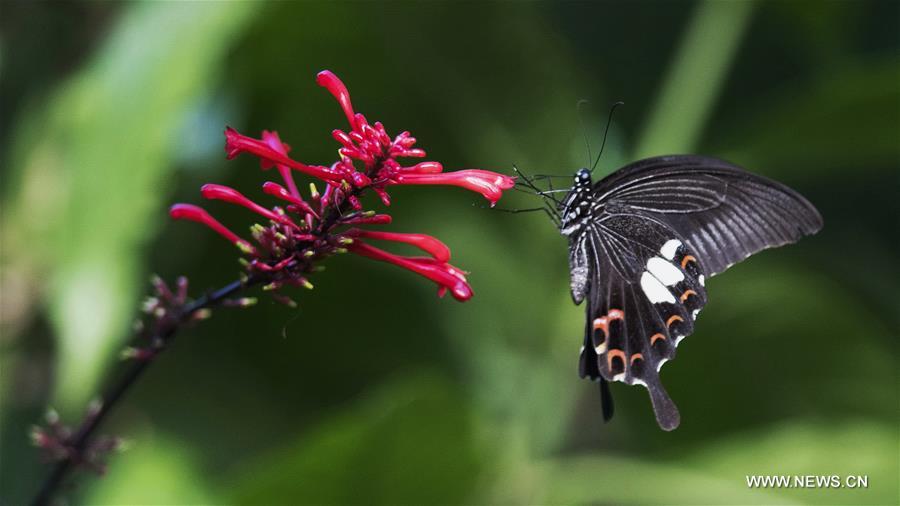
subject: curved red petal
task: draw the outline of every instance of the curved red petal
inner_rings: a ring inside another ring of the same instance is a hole
[[[215,184],[206,184],[201,187],[201,193],[204,198],[215,200],[221,200],[245,207],[275,222],[286,224],[294,228],[300,229],[295,223],[285,216],[274,212],[257,204],[236,190],[226,186]]]
[[[349,93],[345,85],[335,74],[327,70],[318,73],[316,83],[325,88],[336,98],[345,114],[352,130],[356,128],[357,124]]]
[[[173,219],[183,219],[202,224],[211,229],[246,252],[255,254],[255,248],[247,241],[241,238],[213,217],[205,210],[195,205],[178,203],[170,207],[169,214]]]
[[[458,301],[465,301],[473,297],[473,291],[461,271],[446,263],[437,262],[432,259],[421,259],[398,256],[372,246],[360,241],[357,241],[347,247],[349,251],[369,258],[394,264],[427,278],[436,283],[442,288],[449,290]]]
[[[408,244],[416,247],[429,254],[438,262],[445,263],[449,261],[451,256],[450,249],[441,241],[434,237],[425,234],[409,233],[400,233],[377,231],[373,231],[361,229],[353,229],[346,232],[349,236],[397,242]]]
[[[225,148],[228,160],[243,152],[247,152],[266,160],[273,164],[282,164],[311,176],[328,181],[338,181],[342,179],[341,175],[324,167],[306,165],[290,158],[274,149],[266,142],[243,135],[231,127],[227,127],[225,132],[226,140]]]

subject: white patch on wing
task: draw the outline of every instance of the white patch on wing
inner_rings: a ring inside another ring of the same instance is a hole
[[[644,272],[640,280],[642,290],[651,303],[657,303],[666,302],[674,304],[676,302],[674,297],[670,291],[655,276],[649,272]]]
[[[694,318],[695,320],[700,312],[700,309],[695,309],[692,313],[693,320]]]
[[[612,376],[612,381],[623,381],[625,377],[625,372]]]
[[[607,343],[605,342],[598,345],[595,347],[595,351],[597,355],[601,355],[607,351]]]
[[[702,286],[705,286],[705,278],[703,274],[700,274],[698,277],[699,284]]]
[[[636,384],[641,385],[645,387],[647,387],[647,383],[644,381],[638,378],[633,378],[632,380],[632,384]]]
[[[674,285],[684,280],[684,276],[683,272],[671,263],[659,257],[652,257],[647,262],[647,271],[668,287]]]
[[[664,364],[670,359],[667,358],[661,358],[657,365],[657,372],[659,372]]]
[[[676,239],[672,239],[668,241],[661,247],[660,252],[665,258],[669,260],[673,260],[678,248],[682,246],[682,242]]]

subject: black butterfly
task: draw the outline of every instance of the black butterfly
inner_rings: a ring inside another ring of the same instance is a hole
[[[665,362],[674,358],[679,341],[693,332],[695,319],[708,300],[704,281],[760,250],[795,242],[803,236],[816,233],[822,226],[822,217],[805,198],[784,185],[751,173],[724,161],[703,156],[679,155],[649,158],[628,165],[593,184],[589,169],[578,170],[572,188],[550,213],[556,220],[562,234],[568,237],[572,298],[577,305],[587,300],[585,336],[580,358],[579,375],[600,382],[604,419],[611,419],[613,407],[607,382],[618,381],[647,387],[658,423],[663,430],[674,430],[680,423],[680,413],[662,385],[658,372]]]

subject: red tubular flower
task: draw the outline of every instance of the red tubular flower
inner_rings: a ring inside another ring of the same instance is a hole
[[[279,153],[286,156],[291,149],[289,145],[281,141],[277,132],[271,132],[263,130],[262,135],[262,140],[268,144],[273,149]],[[292,175],[290,167],[283,164],[275,164],[278,170],[289,190],[291,195],[299,199],[300,195]],[[269,168],[264,165],[268,162],[264,159],[260,159],[264,169]]]
[[[512,177],[484,170],[465,170],[445,173],[441,164],[435,161],[422,161],[412,165],[400,163],[399,158],[424,158],[425,151],[415,147],[416,139],[406,130],[392,138],[380,122],[369,123],[363,115],[355,112],[346,86],[331,72],[323,71],[317,77],[317,82],[331,93],[338,102],[349,124],[349,130],[333,130],[332,137],[340,144],[338,160],[328,166],[308,165],[288,157],[291,148],[273,131],[263,131],[260,139],[248,137],[229,127],[225,130],[227,159],[231,159],[244,152],[259,157],[262,169],[276,167],[284,183],[265,182],[262,191],[285,202],[285,207],[264,207],[232,188],[214,184],[203,185],[201,192],[205,198],[225,201],[245,207],[266,219],[269,223],[254,225],[251,229],[255,245],[239,237],[198,207],[179,203],[171,208],[170,215],[176,219],[186,219],[204,224],[229,241],[239,246],[246,256],[243,261],[250,275],[265,283],[268,291],[290,286],[313,288],[307,277],[318,269],[317,262],[335,254],[349,252],[402,267],[439,284],[439,296],[449,290],[460,302],[469,299],[473,293],[463,271],[449,264],[450,250],[441,241],[428,235],[375,231],[349,227],[391,223],[391,216],[364,209],[361,197],[371,188],[386,206],[391,204],[386,188],[390,185],[444,184],[461,187],[479,193],[493,204],[515,183]],[[413,245],[431,257],[408,257],[396,255],[370,245],[363,240],[383,240]],[[320,180],[326,185],[321,193],[310,183],[309,200],[305,200],[293,178],[293,170]],[[291,299],[275,294],[276,299],[292,305]]]
[[[423,185],[429,185],[438,184],[458,186],[481,193],[489,201],[493,207],[501,196],[503,191],[514,187],[516,181],[512,177],[484,170],[471,169],[439,174],[431,173],[402,173],[394,176],[390,184]]]
[[[297,197],[283,187],[273,182],[267,182],[263,184],[263,191],[268,194],[273,195],[291,203],[300,209],[318,218],[318,215],[309,204],[299,197],[299,193],[295,186],[293,191],[297,193]]]
[[[429,258],[402,257],[390,253],[362,242],[355,242],[349,246],[350,251],[362,256],[394,264],[416,273],[433,281],[439,285],[439,295],[443,295],[448,289],[458,301],[465,301],[473,296],[473,292],[465,277],[464,273],[457,268],[447,263],[442,263]]]
[[[257,204],[246,197],[236,190],[225,186],[214,184],[206,184],[201,189],[201,193],[205,198],[215,200],[221,200],[240,205],[249,209],[275,222],[286,224],[295,228],[299,228],[295,223],[285,216],[274,211],[265,208]]]
[[[242,152],[248,152],[261,158],[261,165],[264,169],[276,165],[281,164],[320,179],[328,181],[340,181],[342,176],[325,167],[307,165],[289,158],[284,154],[272,148],[269,143],[242,135],[231,127],[227,127],[225,132],[226,138],[226,153],[228,159],[232,159]]]
[[[344,234],[350,237],[357,237],[398,242],[412,245],[431,255],[437,262],[447,263],[450,259],[450,250],[444,243],[433,237],[424,234],[396,233],[364,230],[360,229],[351,229]]]
[[[186,204],[175,204],[170,208],[169,213],[173,219],[184,219],[202,224],[208,227],[226,239],[234,244],[243,251],[251,254],[255,253],[255,248],[247,241],[241,238],[210,215],[203,209],[197,206]]]
[[[354,114],[348,90],[342,81],[334,74],[330,71],[326,70],[319,73],[316,80],[319,85],[326,88],[335,98],[339,103],[346,116],[351,127],[355,129]]]

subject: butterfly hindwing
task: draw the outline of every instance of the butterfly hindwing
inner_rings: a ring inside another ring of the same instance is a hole
[[[699,262],[668,227],[638,215],[606,218],[607,228],[599,224],[585,232],[594,240],[588,244],[601,244],[596,261],[601,267],[590,283],[600,289],[592,290],[587,310],[586,336],[580,371],[582,376],[594,377],[598,375],[606,380],[643,385],[649,390],[659,424],[668,431],[678,426],[679,417],[677,409],[660,382],[659,371],[665,362],[674,358],[676,347],[684,337],[692,333],[694,320],[707,300]],[[613,265],[616,256],[626,256],[617,263],[629,266],[624,270]],[[620,237],[627,232],[627,238]]]

